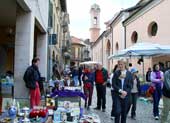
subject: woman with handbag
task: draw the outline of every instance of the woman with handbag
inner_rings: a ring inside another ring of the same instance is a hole
[[[153,71],[151,73],[151,80],[153,88],[154,88],[152,96],[153,96],[153,114],[155,118],[155,120],[159,120],[159,107],[158,109],[160,99],[162,95],[162,91],[163,83],[164,76],[162,71],[160,71],[160,68],[158,64],[155,64],[153,67]]]

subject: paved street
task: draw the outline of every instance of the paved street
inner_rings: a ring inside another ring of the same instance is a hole
[[[132,120],[130,117],[130,115],[128,115],[127,122],[128,123],[160,123],[160,121],[155,121],[154,117],[152,115],[152,104],[150,103],[145,102],[138,100],[137,111],[137,115],[136,120]],[[114,121],[110,119],[110,115],[112,102],[110,91],[109,87],[108,89],[107,87],[107,103],[106,112],[104,113],[101,111],[97,111],[92,108],[96,107],[96,90],[94,89],[93,99],[91,109],[91,110],[87,112],[89,113],[94,113],[98,114],[101,119],[101,123],[113,123]]]

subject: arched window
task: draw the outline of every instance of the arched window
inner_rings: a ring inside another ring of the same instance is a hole
[[[94,22],[93,22],[96,26],[97,24],[97,17],[94,17],[94,21],[93,19]]]
[[[138,39],[138,33],[135,31],[134,31],[131,36],[131,39],[132,43],[136,43]]]
[[[158,29],[158,24],[155,22],[151,22],[148,27],[148,32],[149,36],[156,36]]]
[[[116,46],[115,47],[117,52],[119,49],[119,45],[117,41],[116,43]]]

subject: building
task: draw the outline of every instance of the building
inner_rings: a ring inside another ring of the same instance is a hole
[[[83,41],[83,40],[78,38],[74,36],[71,36],[71,55],[72,53],[71,61],[71,65],[77,64],[76,65],[78,66],[80,62],[83,62],[84,60],[83,53],[84,55],[84,48],[82,48],[86,46],[86,45]]]
[[[41,74],[42,76],[47,77],[47,39],[48,35],[47,31],[48,27],[48,4],[49,4],[47,0],[38,0],[34,1],[26,0],[3,0],[5,1],[1,1],[0,8],[0,57],[1,55],[0,73],[3,74],[7,71],[9,70],[13,72],[14,72],[14,94],[15,98],[26,98],[24,97],[28,95],[28,92],[23,81],[23,75],[26,69],[31,63],[33,57],[39,57],[41,60],[39,68],[40,68]]]
[[[92,60],[90,56],[91,44],[90,39],[86,39],[85,41],[84,39],[85,47],[83,47],[83,61],[91,61]]]
[[[100,34],[100,9],[99,5],[95,4],[94,3],[91,7],[90,12],[91,19],[90,23],[91,21],[90,34],[90,42],[95,42],[99,36]]]
[[[65,64],[69,63],[70,55],[68,52],[68,51],[71,47],[70,46],[70,39],[69,26],[68,28],[69,22],[69,15],[67,11],[67,5],[66,0],[50,0],[49,3],[49,18],[48,27],[49,31],[48,42],[49,46],[48,47],[48,81],[52,75],[52,68],[54,64],[57,64],[58,67],[61,72],[64,67],[64,63]]]
[[[96,60],[103,61],[103,64],[107,66],[104,66],[109,69],[109,65],[106,65],[107,61],[109,64],[108,60],[102,60],[107,57],[107,55],[104,51],[108,48],[103,45],[106,44],[105,38],[111,39],[110,40],[110,49],[111,54],[115,54],[121,50],[129,47],[136,43],[141,42],[149,42],[163,44],[165,45],[170,43],[169,34],[169,30],[168,30],[170,18],[168,15],[170,2],[169,0],[140,0],[135,6],[122,10],[114,15],[114,16],[111,20],[106,23],[108,25],[106,29],[100,36],[93,45],[92,47],[93,53],[93,60]],[[148,67],[151,67],[156,63],[164,64],[164,67],[170,67],[170,56],[156,56],[158,57],[153,57],[149,59],[144,59],[144,69],[142,65],[138,63],[139,59],[140,58],[131,58],[126,60],[129,60],[127,61],[132,63],[133,67],[135,67],[139,70],[139,74],[146,73]],[[117,59],[112,59],[110,63],[110,66],[112,69],[117,62]],[[110,28],[111,32],[111,38],[108,38],[105,34],[108,28]],[[103,52],[97,54],[99,50]],[[98,55],[94,57],[94,54]]]
[[[170,8],[170,1],[168,0],[142,0],[135,6],[143,5],[139,10],[129,16],[123,23],[123,24],[126,29],[126,37],[125,39],[127,47],[131,46],[136,43],[141,42],[150,42],[162,44],[170,44],[169,28],[168,28],[170,25],[170,18],[169,14]],[[154,65],[153,64],[161,62],[162,63],[166,66],[163,67],[169,67],[170,65],[170,56],[161,56],[157,57],[154,57],[150,59],[144,59],[144,63],[145,65],[144,70],[146,74],[146,72],[148,67],[152,67]],[[137,58],[136,60],[132,60],[132,64],[133,62],[135,67],[137,63]],[[138,64],[138,68],[141,69],[141,68]]]

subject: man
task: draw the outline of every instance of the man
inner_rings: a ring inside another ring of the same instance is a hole
[[[38,67],[40,60],[39,58],[34,58],[32,61],[32,65],[29,67],[27,69],[24,75],[24,80],[26,84],[26,87],[30,89],[30,106],[32,109],[35,105],[36,106],[40,105],[40,90],[38,82],[40,81],[40,73]]]
[[[114,90],[114,102],[115,118],[115,123],[120,123],[120,116],[121,118],[121,123],[126,123],[127,111],[127,110],[129,106],[129,98],[132,87],[132,84],[133,80],[131,72],[129,72],[126,68],[126,62],[122,60],[119,60],[118,63],[119,70],[115,72],[115,73],[112,80],[112,85],[114,89],[113,92]]]
[[[108,77],[108,73],[106,69],[104,68],[103,67],[101,63],[99,65],[98,63],[97,70],[95,72],[95,80],[96,84],[97,98],[97,107],[94,109],[99,110],[101,109],[101,105],[102,107],[102,111],[105,112],[106,106],[106,86]]]
[[[165,122],[170,123],[170,118],[169,120],[168,116],[170,109],[170,69],[166,71],[164,75],[164,79],[163,92],[163,106],[161,118],[161,123],[167,123]],[[168,118],[168,122],[167,120]]]

